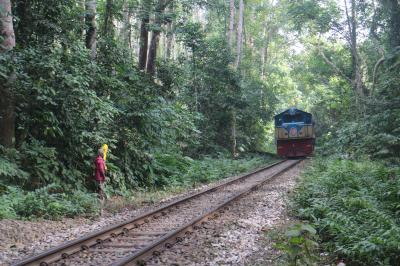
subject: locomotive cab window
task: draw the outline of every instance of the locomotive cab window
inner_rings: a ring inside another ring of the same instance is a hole
[[[302,114],[298,113],[294,115],[291,115],[287,114],[283,115],[283,122],[285,123],[302,122],[303,122],[303,118]]]

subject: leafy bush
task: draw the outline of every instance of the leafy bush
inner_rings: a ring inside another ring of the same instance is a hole
[[[400,153],[400,86],[398,85],[400,81],[399,74],[400,66],[398,63],[400,59],[400,50],[396,49],[393,52],[388,54],[383,67],[383,72],[376,86],[375,91],[371,91],[371,95],[363,100],[361,107],[353,102],[349,102],[354,96],[350,96],[348,90],[343,84],[337,84],[334,88],[340,93],[333,98],[321,100],[321,104],[314,105],[313,110],[314,117],[316,120],[317,134],[322,137],[316,139],[321,144],[320,150],[323,154],[327,155],[335,153],[349,158],[359,158],[366,156],[372,159],[384,159],[393,163],[399,163]]]
[[[6,192],[0,196],[0,203],[1,201],[0,208],[0,219],[8,218],[10,219],[15,218],[19,217],[18,216],[14,208],[14,205],[16,205],[21,197],[20,192],[17,188],[13,187],[8,187],[4,186],[4,188],[3,188]]]
[[[306,174],[296,190],[293,199],[295,212],[300,218],[310,220],[316,227],[326,248],[340,256],[347,257],[352,265],[369,265],[394,264],[400,260],[399,250],[400,236],[400,222],[399,218],[400,210],[400,168],[390,168],[380,163],[365,161],[361,162],[339,159],[315,160],[312,167]]]
[[[189,180],[193,182],[203,183],[216,180],[232,175],[244,172],[261,166],[262,165],[272,161],[272,158],[267,156],[265,157],[260,157],[256,156],[234,160],[223,156],[217,159],[209,157],[206,157],[202,160],[194,161],[190,168],[188,170],[184,177],[185,180]]]
[[[18,203],[4,204],[4,214],[16,211],[15,216],[41,216],[53,212],[55,216],[70,213],[69,203],[73,200],[60,193],[46,194],[46,187],[52,184],[59,184],[64,192],[93,190],[93,161],[99,147],[106,142],[110,147],[107,164],[108,193],[124,195],[133,189],[152,189],[173,184],[180,184],[213,180],[258,164],[257,160],[247,163],[222,158],[215,164],[212,159],[217,153],[231,148],[232,122],[235,117],[236,125],[237,147],[239,152],[258,151],[265,141],[264,123],[271,119],[278,101],[273,91],[260,76],[253,60],[247,59],[244,52],[241,70],[232,68],[235,57],[228,45],[221,20],[210,33],[198,22],[191,21],[190,10],[199,4],[186,1],[177,1],[174,11],[161,16],[175,25],[171,36],[175,34],[174,56],[165,56],[164,60],[158,60],[154,75],[138,69],[132,47],[116,33],[117,28],[111,25],[102,25],[104,16],[123,22],[125,4],[99,5],[96,16],[100,28],[109,29],[96,35],[96,59],[92,58],[90,49],[86,47],[82,34],[85,28],[83,21],[77,18],[84,14],[84,5],[77,5],[75,1],[49,1],[15,1],[12,5],[12,12],[15,19],[14,27],[17,45],[10,51],[0,54],[0,84],[8,84],[8,77],[16,76],[4,99],[15,105],[6,112],[15,114],[15,134],[12,139],[15,143],[0,153],[0,193],[10,193],[8,186],[16,186]],[[138,6],[142,1],[130,1],[129,8],[134,14],[142,9]],[[154,16],[155,6],[153,2],[149,11],[150,16]],[[24,204],[33,210],[24,209]]]
[[[279,249],[285,253],[286,257],[282,259],[290,265],[296,266],[297,265],[317,265],[318,258],[315,253],[319,245],[317,241],[318,238],[316,232],[315,228],[308,224],[296,224],[289,228],[285,235],[285,239],[280,242],[275,244],[275,248]]]
[[[198,183],[204,183],[216,180],[253,169],[272,162],[275,158],[268,155],[256,155],[258,154],[248,155],[247,157],[235,160],[231,159],[228,154],[220,154],[219,158],[206,157],[196,160],[189,157],[178,154],[170,154],[158,153],[154,156],[150,171],[155,176],[151,179],[155,180],[154,187],[162,187],[186,185],[192,185]]]
[[[221,179],[235,174],[242,173],[272,162],[275,158],[271,156],[267,155],[260,156],[255,154],[236,160],[229,158],[227,154],[220,154],[219,158],[205,157],[198,160],[194,160],[189,157],[182,157],[173,159],[168,156],[169,160],[165,160],[161,161],[157,159],[160,167],[162,165],[163,169],[170,173],[170,177],[164,180],[169,180],[169,184],[189,184],[204,183]],[[154,171],[159,175],[160,175],[160,171]]]
[[[10,183],[12,179],[15,183],[16,180],[21,180],[25,181],[29,178],[29,174],[22,170],[20,168],[16,163],[9,160],[8,158],[0,157],[0,175],[2,182],[6,181]],[[1,187],[0,189],[0,195],[3,189]],[[1,182],[0,185],[1,186]]]
[[[8,187],[8,191],[0,197],[2,203],[0,206],[0,219],[9,218],[36,218],[57,219],[65,216],[70,217],[78,215],[92,215],[98,213],[98,203],[96,195],[81,191],[64,191],[60,186],[54,185],[50,185],[43,188],[30,192],[25,192],[14,187]]]

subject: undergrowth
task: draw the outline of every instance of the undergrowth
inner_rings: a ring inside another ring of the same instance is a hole
[[[316,159],[304,175],[300,184],[297,188],[292,199],[294,213],[301,219],[310,221],[317,230],[321,241],[322,248],[337,257],[346,259],[348,265],[398,265],[400,257],[400,167],[388,167],[382,163],[367,161],[353,161],[342,159]]]
[[[81,191],[69,191],[57,185],[50,185],[43,188],[28,192],[16,187],[7,186],[0,198],[0,219],[8,218],[11,219],[32,219],[41,217],[47,219],[58,219],[62,217],[73,217],[78,215],[83,216],[91,216],[98,213],[97,195],[92,193]]]
[[[159,200],[163,197],[181,192],[189,187],[193,187],[201,183],[205,183],[217,180],[232,175],[248,171],[261,166],[273,162],[275,158],[268,155],[249,155],[243,158],[235,160],[222,156],[218,158],[206,157],[200,160],[196,160],[178,155],[158,154],[154,159],[152,168],[150,169],[153,176],[154,183],[149,188],[138,187],[134,190],[127,190],[123,192],[112,189],[112,186],[106,186],[106,192],[109,198],[116,195],[123,199],[119,205],[132,204],[132,202],[138,205],[149,202],[151,203]],[[0,182],[0,219],[34,219],[38,218],[53,219],[58,219],[63,217],[86,216],[96,216],[99,212],[99,205],[96,194],[85,191],[73,189],[63,186],[54,184],[32,191],[27,191],[15,186],[5,185]],[[113,182],[111,177],[108,182]]]
[[[108,210],[114,212],[122,207],[131,205],[138,206],[145,204],[157,202],[164,198],[170,197],[177,194],[182,193],[188,189],[222,179],[236,174],[243,173],[274,162],[277,158],[268,154],[249,154],[245,157],[234,160],[221,154],[218,158],[208,157],[204,157],[198,160],[195,160],[189,157],[167,154],[158,154],[154,159],[152,171],[154,183],[153,186],[128,191],[119,197],[114,197],[116,201],[110,201],[107,205]],[[115,193],[111,188],[106,186],[106,193],[111,199]]]
[[[271,234],[269,236],[274,243],[274,247],[279,250],[284,253],[276,257],[273,261],[274,265],[287,265],[291,266],[304,265],[316,265],[321,260],[318,256],[318,248],[319,250],[318,237],[315,228],[308,224],[297,223],[292,225],[288,228],[285,229],[285,233],[278,230],[278,234]]]
[[[156,180],[157,187],[161,187],[195,185],[199,183],[205,183],[250,170],[275,160],[276,158],[267,154],[265,155],[252,154],[245,157],[234,160],[222,154],[218,158],[210,157],[204,157],[199,160],[193,160],[192,158],[167,154],[158,154],[155,158],[152,171],[155,176],[153,179]]]

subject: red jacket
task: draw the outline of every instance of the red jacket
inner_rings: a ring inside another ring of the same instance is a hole
[[[105,163],[103,157],[100,155],[99,154],[95,160],[95,177],[96,181],[101,183],[105,181]]]

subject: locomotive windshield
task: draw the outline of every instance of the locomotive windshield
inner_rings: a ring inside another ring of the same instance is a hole
[[[304,120],[302,114],[298,113],[297,113],[294,115],[287,114],[283,115],[283,122],[286,123],[303,122]]]

